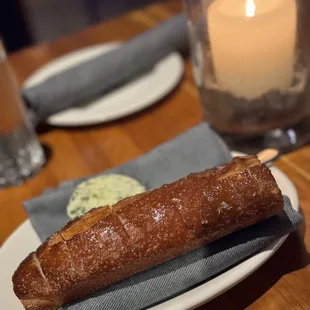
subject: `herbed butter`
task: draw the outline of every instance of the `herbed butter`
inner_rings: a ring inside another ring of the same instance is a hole
[[[71,195],[67,209],[67,213],[70,218],[73,219],[84,214],[90,210],[97,207],[102,206],[112,205],[123,199],[146,191],[145,187],[138,181],[126,175],[112,174],[92,178],[79,184]]]

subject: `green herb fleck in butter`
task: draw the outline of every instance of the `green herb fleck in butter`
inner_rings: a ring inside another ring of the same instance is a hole
[[[71,196],[67,209],[68,216],[72,219],[82,215],[94,208],[101,206],[112,205],[125,198],[144,192],[146,190],[144,186],[136,180],[128,176],[116,174],[111,174],[90,179],[79,184]]]

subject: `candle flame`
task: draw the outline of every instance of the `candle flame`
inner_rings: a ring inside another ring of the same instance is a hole
[[[245,0],[247,1],[246,4],[246,15],[247,17],[251,17],[255,16],[256,8],[255,1],[253,0]]]

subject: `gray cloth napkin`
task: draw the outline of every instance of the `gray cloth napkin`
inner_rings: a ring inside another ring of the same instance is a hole
[[[132,39],[119,48],[97,57],[65,71],[50,78],[38,85],[30,88],[26,88],[21,91],[22,96],[28,108],[31,121],[35,124],[46,119],[51,115],[73,106],[81,104],[90,99],[97,97],[126,82],[150,70],[160,60],[172,52],[177,51],[184,53],[188,48],[188,35],[185,14],[181,14]]]
[[[131,176],[144,184],[147,189],[153,189],[158,187],[165,183],[170,183],[192,172],[196,172],[213,167],[219,164],[229,161],[231,158],[230,152],[221,139],[209,127],[206,123],[202,123],[197,126],[182,134],[174,139],[163,144],[146,154],[132,161],[120,166],[108,170],[103,173],[119,173]],[[76,185],[86,178],[81,179],[62,183],[58,189],[47,190],[42,196],[26,202],[24,204],[33,226],[41,239],[44,240],[50,235],[65,225],[68,220],[66,213],[66,207],[70,197]]]
[[[285,203],[285,213],[248,228],[161,265],[141,273],[101,291],[87,299],[80,301],[63,308],[73,310],[92,309],[96,310],[103,309],[115,310],[136,309],[143,309],[165,301],[200,284],[215,275],[237,263],[284,235],[296,229],[302,219],[300,215],[293,210],[287,197]],[[104,173],[114,172],[126,174],[138,179],[150,189],[175,180],[192,172],[196,172],[226,162],[231,159],[230,153],[220,138],[205,124],[203,123],[144,155],[126,164],[109,170]],[[33,226],[42,240],[63,226],[67,221],[66,206],[70,196],[75,187],[82,180],[77,180],[64,183],[56,189],[49,190],[40,197],[24,203]]]

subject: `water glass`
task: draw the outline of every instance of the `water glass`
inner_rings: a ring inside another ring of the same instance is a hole
[[[24,105],[19,94],[19,88],[16,80],[7,58],[5,49],[0,41],[0,92],[1,96],[0,103],[0,186],[4,186],[14,184],[19,184],[26,178],[34,174],[45,162],[45,158],[43,150],[37,139],[33,129],[26,116]]]

